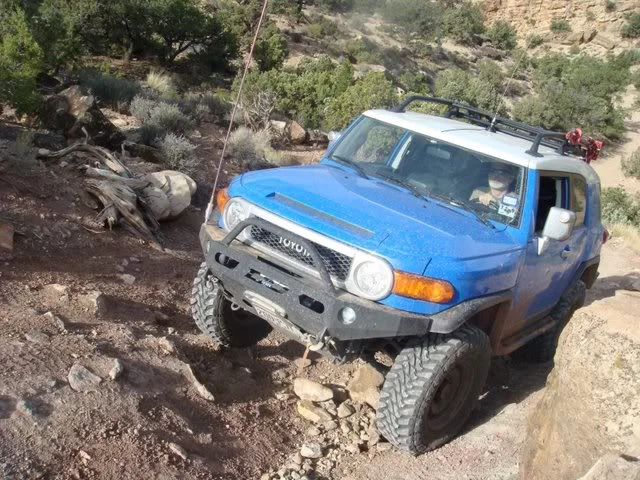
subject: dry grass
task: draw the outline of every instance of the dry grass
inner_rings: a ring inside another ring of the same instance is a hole
[[[620,223],[606,225],[613,239],[614,238],[621,238],[627,246],[633,250],[636,253],[640,254],[640,229],[632,225]]]
[[[244,168],[251,170],[273,166],[283,166],[292,164],[292,160],[288,157],[274,150],[271,146],[271,133],[267,130],[260,130],[255,132],[246,127],[242,126],[232,132],[229,142],[229,154],[244,164]]]
[[[168,74],[155,70],[151,70],[147,75],[145,81],[146,86],[150,89],[162,95],[166,96],[170,96],[175,94],[175,89],[172,78]]]

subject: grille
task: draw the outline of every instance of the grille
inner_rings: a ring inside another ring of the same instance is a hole
[[[271,249],[284,254],[296,262],[313,268],[314,264],[313,258],[300,246],[289,240],[260,227],[252,226],[250,232],[251,239],[264,245]],[[343,281],[347,278],[351,265],[353,259],[348,256],[313,242],[309,242],[314,245],[318,252],[329,275]]]

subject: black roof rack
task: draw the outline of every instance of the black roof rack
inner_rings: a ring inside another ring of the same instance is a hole
[[[448,110],[442,117],[449,118],[461,118],[472,124],[485,127],[492,132],[500,132],[531,141],[532,145],[525,153],[537,157],[543,156],[537,151],[540,145],[555,149],[558,153],[562,155],[571,150],[570,146],[563,132],[549,131],[499,116],[495,116],[491,113],[474,107],[447,99],[425,96],[410,96],[397,106],[390,110],[394,112],[404,112],[409,105],[417,101],[426,102],[448,106]]]

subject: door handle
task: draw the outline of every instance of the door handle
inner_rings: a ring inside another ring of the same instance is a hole
[[[562,259],[566,259],[572,256],[573,254],[573,252],[569,246],[567,246],[562,250],[561,255]]]

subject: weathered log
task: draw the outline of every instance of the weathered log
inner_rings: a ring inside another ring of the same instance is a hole
[[[161,248],[157,236],[159,228],[157,220],[145,209],[143,204],[139,209],[138,197],[132,188],[119,181],[88,179],[85,183],[87,191],[98,199],[104,207],[97,219],[111,227],[122,219],[126,225],[137,235],[157,248]],[[149,222],[150,228],[146,222]]]
[[[152,184],[147,180],[142,180],[144,179],[122,177],[109,171],[88,166],[85,166],[81,168],[87,176],[93,178],[109,180],[122,183],[135,190],[142,190]]]
[[[61,158],[73,152],[81,152],[88,153],[106,166],[111,170],[119,175],[126,177],[131,177],[133,176],[131,172],[117,157],[104,147],[89,145],[83,142],[81,143],[77,143],[58,151],[50,151],[46,149],[40,149],[37,154],[38,158],[49,159]]]

